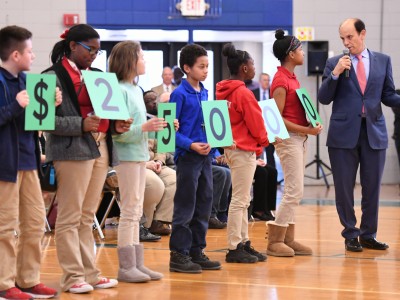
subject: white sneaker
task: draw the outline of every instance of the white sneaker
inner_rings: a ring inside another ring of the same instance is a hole
[[[94,290],[92,286],[89,284],[85,282],[83,282],[75,284],[69,288],[68,292],[78,294],[82,293],[86,293],[90,292]]]
[[[115,279],[110,279],[103,277],[102,277],[98,283],[93,286],[95,288],[101,289],[105,289],[117,286],[118,285],[118,281]]]

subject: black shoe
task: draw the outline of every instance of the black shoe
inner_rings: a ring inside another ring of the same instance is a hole
[[[345,239],[345,249],[348,251],[355,252],[359,252],[363,251],[363,249],[361,245],[358,240],[358,238],[353,238],[351,239]]]
[[[209,220],[209,227],[207,228],[212,229],[221,229],[226,228],[227,224],[222,222],[215,217],[211,217]]]
[[[264,221],[274,221],[275,219],[275,218],[270,211],[266,212],[261,212],[263,213],[257,212],[253,212],[252,215],[255,219],[258,219]]]
[[[217,270],[221,269],[221,265],[220,262],[216,261],[211,261],[203,252],[197,255],[191,255],[192,262],[197,264],[200,265],[203,270]]]
[[[219,212],[217,215],[218,220],[219,220],[224,223],[227,223],[228,216],[227,212]]]
[[[360,243],[362,246],[363,247],[376,250],[385,250],[390,247],[385,243],[377,241],[375,238],[364,239],[360,238]]]
[[[199,264],[191,262],[191,257],[187,255],[182,254],[178,252],[172,251],[170,254],[170,259],[169,270],[172,272],[193,273],[200,273],[202,272],[202,268]]]
[[[265,261],[267,258],[267,256],[257,251],[251,246],[251,242],[250,241],[246,241],[243,248],[244,250],[245,251],[251,255],[256,256],[259,262]]]
[[[140,241],[143,242],[153,242],[157,241],[161,239],[161,236],[150,233],[149,229],[146,228],[142,225],[140,225],[139,236]]]
[[[259,259],[255,256],[250,254],[244,250],[244,246],[241,242],[237,245],[237,249],[233,250],[228,250],[228,252],[226,255],[226,262],[231,263],[256,263]]]

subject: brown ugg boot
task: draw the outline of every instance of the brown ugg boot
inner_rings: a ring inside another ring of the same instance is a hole
[[[274,221],[269,221],[271,222],[267,222],[268,230],[267,235],[268,241],[267,250],[267,254],[272,256],[285,257],[293,257],[295,254],[292,248],[291,248],[284,244],[284,239],[288,226],[277,225]]]
[[[303,245],[300,243],[294,240],[295,232],[295,224],[293,223],[289,223],[289,227],[287,229],[284,241],[285,244],[294,250],[296,256],[297,255],[312,255],[312,250],[310,247]]]

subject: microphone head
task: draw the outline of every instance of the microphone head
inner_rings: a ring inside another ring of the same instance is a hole
[[[349,49],[344,49],[343,51],[343,55],[349,55],[350,53]]]

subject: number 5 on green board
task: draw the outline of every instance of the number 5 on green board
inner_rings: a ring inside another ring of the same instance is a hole
[[[176,137],[174,125],[174,121],[176,117],[176,103],[158,103],[158,118],[164,118],[168,125],[161,131],[157,132],[157,153],[174,152],[175,150],[175,143]]]

